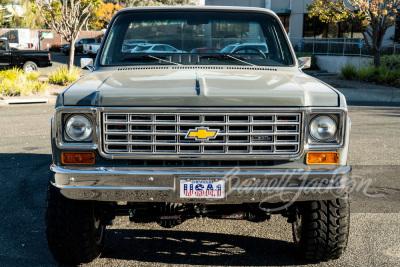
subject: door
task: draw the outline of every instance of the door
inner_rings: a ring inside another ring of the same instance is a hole
[[[0,40],[0,67],[3,68],[6,66],[9,66],[11,63],[11,52],[7,46],[7,42],[3,40]]]

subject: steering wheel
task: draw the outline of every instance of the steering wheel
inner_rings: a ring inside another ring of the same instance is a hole
[[[243,47],[239,47],[235,49],[231,52],[231,54],[235,54],[242,50],[247,50],[245,49],[255,51],[264,59],[268,59],[267,58],[266,54],[259,49],[253,47],[241,46]]]

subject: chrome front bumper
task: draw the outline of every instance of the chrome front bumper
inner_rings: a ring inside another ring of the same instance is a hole
[[[263,169],[241,168],[225,169],[217,168],[213,169],[185,168],[137,168],[121,167],[117,168],[111,167],[73,167],[51,166],[51,182],[67,198],[79,200],[114,201],[147,202],[199,203],[243,203],[262,202],[273,203],[332,199],[337,198],[346,193],[348,179],[350,178],[351,166],[333,168],[303,169]],[[182,179],[186,180],[219,179],[225,179],[226,189],[226,197],[222,199],[186,199],[180,198],[179,186]]]

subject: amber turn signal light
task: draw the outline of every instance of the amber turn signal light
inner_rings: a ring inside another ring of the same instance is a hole
[[[338,164],[339,162],[339,155],[341,155],[337,152],[310,152],[308,153],[307,154],[307,158],[306,163],[309,165],[328,164]]]
[[[72,164],[89,165],[93,165],[95,162],[95,156],[93,152],[62,152],[61,156],[62,158],[62,163],[65,164]]]

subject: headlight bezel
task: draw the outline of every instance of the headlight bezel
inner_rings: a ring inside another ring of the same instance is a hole
[[[306,130],[306,137],[307,143],[310,148],[318,148],[322,147],[329,148],[329,147],[336,148],[344,146],[344,134],[347,115],[346,111],[341,109],[339,110],[318,109],[314,109],[309,112],[308,117]],[[336,132],[332,137],[327,140],[321,140],[313,137],[311,133],[311,124],[313,120],[321,116],[325,116],[329,117],[335,121],[337,127]]]
[[[64,130],[64,139],[69,142],[78,142],[76,143],[92,142],[93,140],[93,130],[94,126],[93,122],[87,114],[82,114],[78,113],[76,114],[71,114],[64,119],[64,126],[63,124]],[[69,121],[75,117],[82,117],[87,120],[90,125],[90,133],[85,138],[81,139],[72,137],[67,128]]]
[[[89,106],[81,106],[77,107],[57,107],[52,117],[51,124],[51,135],[52,141],[57,149],[65,149],[90,150],[98,148],[99,136],[98,137],[99,129],[99,113],[97,109]],[[91,137],[84,141],[75,141],[67,137],[65,130],[65,124],[67,119],[71,116],[79,114],[82,114],[89,118],[92,123],[92,132]]]

